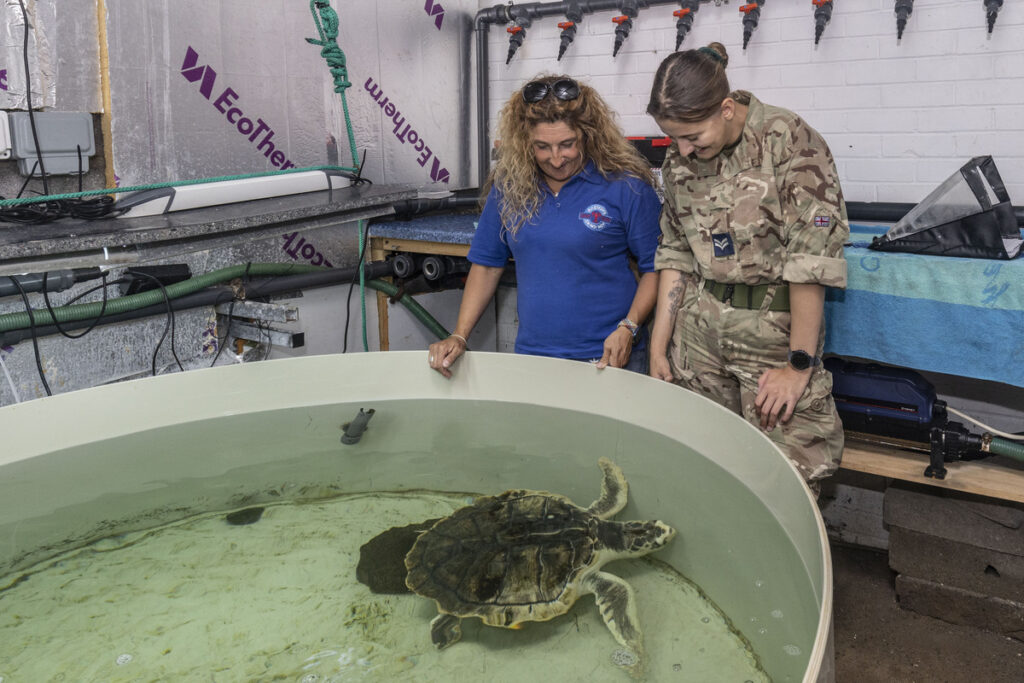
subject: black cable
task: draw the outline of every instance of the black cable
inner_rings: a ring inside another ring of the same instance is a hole
[[[38,342],[38,337],[36,329],[34,315],[29,302],[27,294],[24,288],[14,275],[10,279],[15,285],[19,291],[29,318],[36,365],[40,379],[48,397],[53,395],[46,379],[44,370],[42,365]]]
[[[33,164],[32,168],[29,173],[24,182],[20,188],[16,196],[17,198],[21,198],[28,184],[31,180],[39,163],[37,159]]]
[[[0,210],[0,221],[16,223],[38,223],[49,222],[67,216],[88,220],[93,220],[110,215],[121,214],[124,210],[116,209],[114,199],[107,194],[96,198],[65,200],[50,200]],[[36,153],[36,160],[17,196],[21,197],[28,183],[32,179],[38,167],[43,184],[43,196],[49,196],[50,192],[32,102],[32,92],[28,45],[29,41],[29,20],[23,0],[18,0],[24,22],[23,41],[23,60],[25,73],[27,109]],[[79,191],[82,192],[82,180],[83,174],[81,148],[78,144],[79,166]]]
[[[58,219],[62,215],[58,209],[60,203],[49,201],[41,202],[0,209],[0,220],[15,223],[40,223]],[[39,160],[33,161],[33,166],[17,194],[17,198],[21,198],[39,165]]]
[[[98,287],[103,290],[103,299],[100,313],[97,316],[85,331],[78,334],[71,334],[61,327],[57,320],[55,312],[48,297],[47,287],[48,271],[43,274],[42,290],[43,296],[47,309],[50,314],[53,324],[61,335],[70,339],[77,339],[83,337],[94,329],[98,324],[105,314],[108,301],[106,286],[106,282],[109,272],[104,271],[101,276],[105,282]],[[95,288],[89,291],[94,291]]]
[[[362,171],[365,164],[366,156],[366,150],[364,149],[361,162],[358,168],[356,176],[353,183],[355,185],[368,184],[373,185],[372,181],[362,176]]]
[[[171,300],[163,283],[156,277],[144,272],[138,271],[133,271],[133,276],[141,276],[150,279],[160,288],[165,300],[167,313],[167,322],[163,333],[157,345],[154,350],[152,360],[152,375],[156,377],[156,361],[158,353],[169,331],[171,336],[170,346],[172,354],[180,370],[184,372],[182,364],[176,353],[175,346],[175,317],[173,308],[171,304]]]
[[[228,321],[224,336],[222,341],[215,333],[215,339],[217,342],[218,348],[210,368],[214,367],[230,335],[230,331],[233,318],[233,312],[237,297],[233,297],[231,301],[227,315]]]
[[[65,307],[70,305],[84,297],[98,290],[112,286],[125,284],[130,281],[126,278],[119,278],[119,279],[104,283],[90,288],[84,291],[70,299],[63,305]],[[104,292],[104,298],[106,298],[106,292]]]
[[[29,29],[29,21],[23,0],[18,0],[22,12],[24,25],[23,54],[23,60],[25,69],[26,87],[26,99],[32,133],[44,187],[44,194],[49,195],[48,183],[46,179],[46,174],[35,121],[31,96],[31,77],[28,53]]]
[[[228,320],[227,325],[223,339],[223,344],[220,339],[215,334],[218,344],[218,348],[210,368],[214,367],[230,335],[230,331],[233,320],[233,310],[238,298],[236,294],[231,300],[227,316]],[[242,281],[249,281],[249,272],[253,262],[247,262],[245,271],[243,272]]]
[[[356,267],[350,285],[346,301],[346,313],[343,337],[343,349],[342,353],[347,353],[347,341],[351,315],[350,306],[351,298],[355,283],[358,279],[359,275],[362,271],[366,248],[368,244],[368,235],[369,221],[364,224],[362,235],[362,245]]]
[[[341,268],[325,268],[297,275],[275,276],[250,281],[241,300],[259,301],[280,296],[288,296],[306,289],[342,286],[351,280],[354,267]],[[221,285],[171,299],[172,307],[177,311],[201,307],[217,306],[231,301],[235,293],[231,289]],[[118,313],[109,312],[99,324],[103,325],[166,314],[165,301],[159,303]],[[365,277],[370,281],[393,276],[393,264],[389,261],[367,263],[364,268]],[[16,344],[30,337],[27,323],[16,329],[0,332],[0,346]],[[80,329],[87,326],[87,322],[75,320],[62,323],[64,329]],[[52,325],[39,327],[41,337],[58,333]],[[123,279],[107,284],[124,284]],[[432,287],[416,291],[435,291]],[[84,292],[74,298],[78,299],[88,294]],[[407,286],[406,293],[414,293]]]

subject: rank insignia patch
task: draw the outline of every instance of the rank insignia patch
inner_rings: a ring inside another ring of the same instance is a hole
[[[729,233],[724,233],[720,234],[712,234],[713,251],[715,258],[731,256],[735,253],[732,237]]]

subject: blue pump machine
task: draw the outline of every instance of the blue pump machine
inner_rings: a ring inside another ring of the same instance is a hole
[[[986,434],[982,436],[972,435],[963,424],[949,420],[945,402],[937,399],[934,386],[918,373],[908,369],[853,362],[834,357],[824,360],[825,367],[833,376],[833,397],[846,432],[854,437],[929,452],[930,461],[924,472],[924,476],[943,479],[947,471],[943,463],[977,459],[999,454],[1020,457],[1021,448],[1012,442]]]

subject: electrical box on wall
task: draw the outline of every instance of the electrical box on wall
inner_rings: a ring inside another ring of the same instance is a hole
[[[88,112],[34,112],[31,118],[28,112],[11,112],[9,116],[12,157],[18,160],[19,172],[24,175],[41,175],[35,141],[37,135],[46,175],[87,173],[89,157],[96,153],[92,117]],[[35,121],[35,137],[32,128],[32,117]]]
[[[11,154],[11,150],[9,126],[7,112],[0,110],[0,160],[10,159]]]

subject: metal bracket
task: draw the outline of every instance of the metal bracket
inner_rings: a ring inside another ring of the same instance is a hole
[[[235,300],[233,306],[230,302],[218,304],[215,308],[217,313],[225,316],[230,313],[232,317],[253,319],[272,322],[292,322],[298,320],[298,307],[277,304],[243,300]]]
[[[256,343],[270,343],[271,345],[289,348],[299,348],[304,346],[304,333],[283,331],[244,322],[236,321],[232,321],[230,333],[232,337]]]

